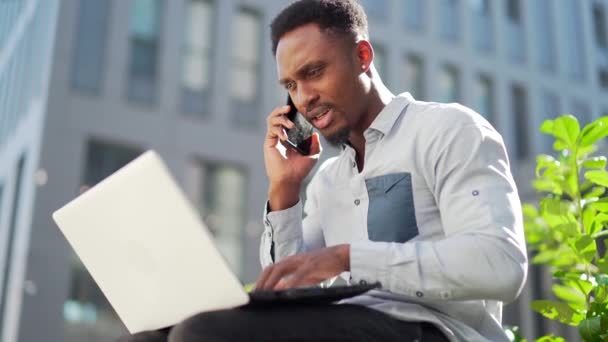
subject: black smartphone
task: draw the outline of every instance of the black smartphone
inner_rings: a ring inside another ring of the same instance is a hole
[[[303,155],[309,155],[312,142],[313,127],[311,123],[307,121],[305,117],[300,113],[298,112],[289,95],[288,94],[287,103],[290,107],[290,111],[287,115],[287,118],[294,123],[295,127],[292,129],[285,129],[287,136],[286,142],[288,146],[294,149]]]

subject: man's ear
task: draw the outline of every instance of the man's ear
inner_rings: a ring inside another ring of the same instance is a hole
[[[356,49],[357,59],[362,72],[367,72],[369,69],[373,61],[374,54],[372,46],[370,42],[366,40],[360,40],[357,44]]]

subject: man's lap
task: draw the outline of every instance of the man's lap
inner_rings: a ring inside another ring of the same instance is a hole
[[[123,341],[136,342],[148,342],[243,341],[385,341],[448,341],[432,325],[424,323],[400,321],[378,311],[363,306],[362,305],[309,305],[266,307],[254,307],[246,306],[233,309],[201,313],[187,319],[173,328],[167,335],[167,331],[137,334]]]

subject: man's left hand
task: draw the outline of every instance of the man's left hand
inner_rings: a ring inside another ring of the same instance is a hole
[[[350,271],[350,245],[344,244],[290,256],[275,264],[266,267],[256,282],[256,290],[278,290],[301,286],[314,285],[340,274],[346,271]]]

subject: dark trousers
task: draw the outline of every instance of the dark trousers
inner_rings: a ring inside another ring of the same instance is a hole
[[[233,309],[216,311],[198,314],[169,329],[136,334],[119,340],[125,342],[219,342],[236,341],[240,342],[253,341],[284,341],[297,342],[312,341],[316,342],[375,341],[389,342],[393,341],[406,342],[448,342],[446,336],[432,324],[419,322],[406,322],[395,319],[379,311],[356,305],[305,305],[264,308],[245,306]]]

